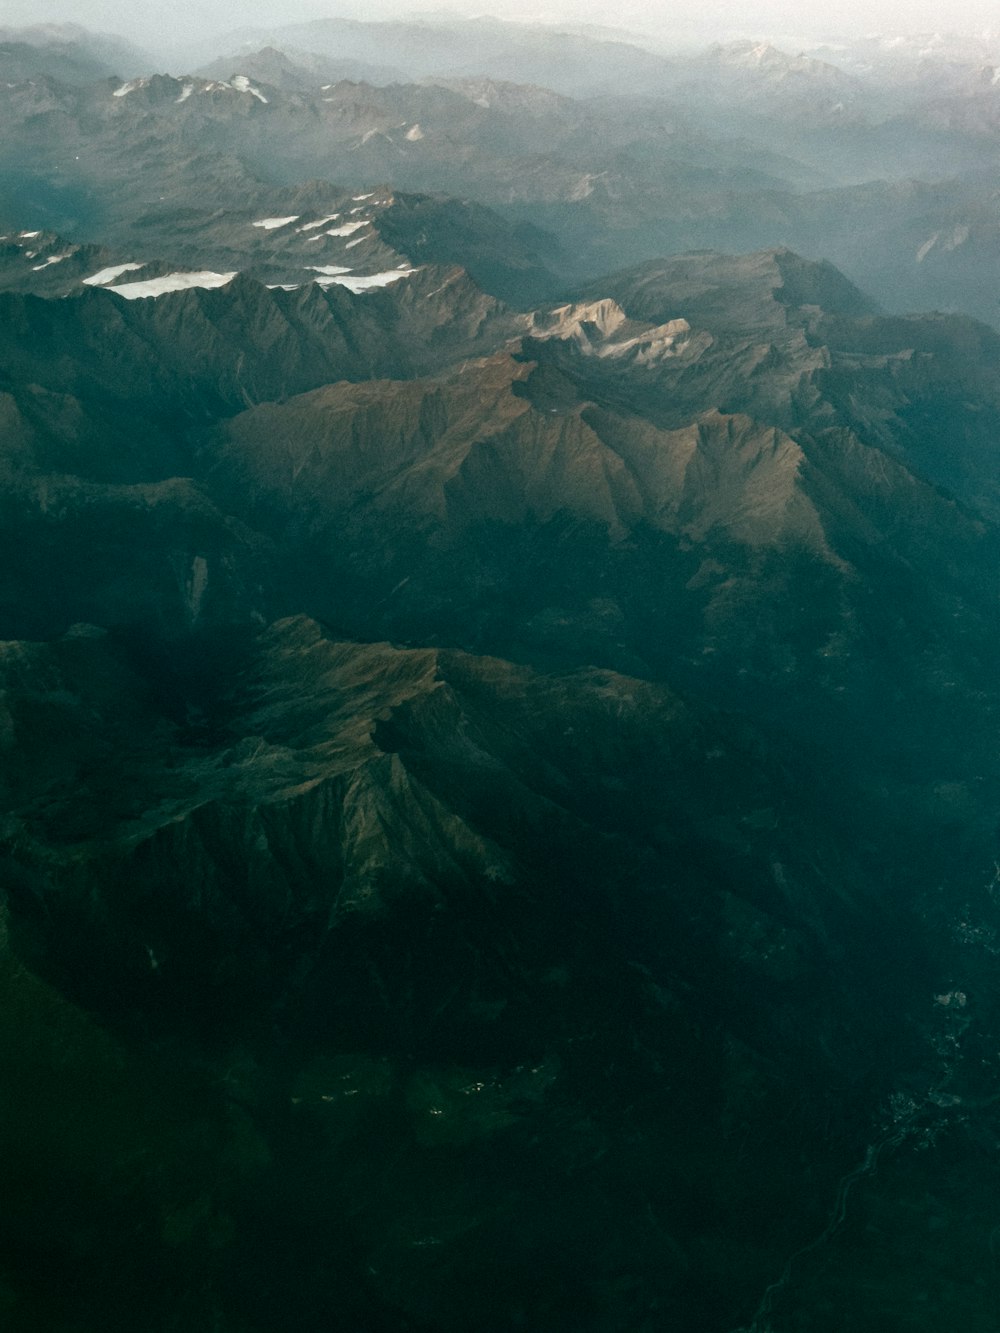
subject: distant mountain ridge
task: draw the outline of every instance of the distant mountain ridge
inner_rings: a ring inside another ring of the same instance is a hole
[[[430,76],[466,77],[484,75],[519,82],[538,83],[572,95],[606,92],[640,81],[646,90],[664,66],[661,58],[632,43],[538,25],[487,18],[442,21],[434,18],[376,21],[332,18],[235,33],[230,43],[234,49],[249,42],[290,46],[330,57],[397,66],[411,78]]]
[[[0,89],[8,126],[0,157],[7,178],[5,229],[54,232],[72,243],[113,244],[124,262],[203,250],[184,264],[225,273],[242,266],[205,199],[235,210],[255,199],[260,218],[292,215],[317,178],[337,183],[327,193],[367,193],[380,182],[407,193],[457,198],[462,219],[451,242],[441,207],[425,248],[428,259],[464,263],[503,297],[531,306],[559,285],[663,254],[706,247],[739,252],[780,245],[833,262],[890,308],[959,310],[996,323],[997,301],[979,275],[1000,246],[1000,232],[988,198],[997,87],[974,78],[963,93],[925,101],[868,86],[856,77],[755,44],[675,61],[655,97],[639,98],[637,82],[621,86],[613,97],[575,97],[495,77],[434,77],[418,84],[320,83],[321,69],[273,54],[262,58],[275,83],[223,60],[212,77],[156,75],[70,86],[48,75]],[[500,212],[507,227],[479,211],[476,224],[487,252],[474,262],[469,222],[475,209]],[[344,262],[339,248],[326,241],[321,263]],[[895,179],[864,179],[891,161]],[[147,238],[151,246],[133,255],[133,236]],[[278,263],[267,280],[289,282]],[[518,257],[506,279],[504,252]],[[131,188],[118,188],[127,169]]]
[[[0,79],[18,82],[45,74],[72,84],[85,84],[110,75],[130,76],[149,72],[156,66],[153,57],[116,35],[95,32],[74,23],[49,23],[22,27],[0,25]]]

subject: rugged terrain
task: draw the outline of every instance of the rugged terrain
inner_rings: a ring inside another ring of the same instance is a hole
[[[580,171],[596,124],[617,159],[636,111],[437,66],[427,84],[312,87],[322,51],[179,78],[123,69],[95,84],[46,73],[5,89],[8,230],[0,245],[0,989],[0,1312],[10,1330],[435,1330],[913,1331],[996,1327],[995,1149],[1000,1139],[997,879],[1000,334],[963,314],[889,313],[836,268],[778,243],[750,253],[631,251],[603,206],[589,255],[477,191],[502,128],[513,164],[547,144]],[[802,80],[873,116],[863,73],[749,48],[713,50],[670,76],[760,90],[762,116],[791,116]],[[738,200],[776,198],[762,157],[740,179],[707,114],[666,142],[709,146],[705,177]],[[467,187],[457,200],[405,164],[425,147]],[[705,192],[691,192],[690,234],[712,238]],[[914,105],[906,53],[899,51],[893,108]],[[565,183],[546,156],[535,175],[568,206]],[[128,192],[108,189],[141,142]],[[663,119],[646,124],[640,157],[662,139]],[[636,210],[660,207],[635,177]]]
[[[1000,53],[984,49],[869,52],[866,66],[854,50],[795,57],[766,43],[737,43],[683,58],[658,56],[630,44],[577,35],[547,44],[514,25],[459,26],[452,60],[444,30],[424,24],[422,43],[388,25],[353,24],[325,36],[323,26],[264,35],[201,66],[149,74],[149,58],[120,52],[118,76],[84,79],[65,64],[96,60],[91,48],[32,46],[34,66],[15,63],[0,87],[1,162],[6,184],[0,226],[56,234],[64,243],[110,245],[122,262],[199,255],[216,271],[244,268],[252,250],[266,281],[294,281],[278,268],[290,257],[286,235],[262,231],[252,246],[243,229],[261,219],[333,215],[357,193],[396,199],[365,238],[427,245],[426,258],[462,264],[508,299],[528,306],[612,269],[691,248],[740,252],[783,245],[816,260],[831,260],[890,310],[943,309],[997,323],[995,182]],[[344,262],[345,241],[310,235],[316,263]]]

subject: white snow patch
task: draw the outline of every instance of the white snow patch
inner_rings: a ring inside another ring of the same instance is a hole
[[[459,274],[454,274],[445,280],[445,282],[431,292],[426,294],[424,300],[429,300],[454,283],[460,276]]]
[[[971,234],[971,230],[968,224],[956,224],[952,231],[946,235],[939,232],[934,233],[916,252],[916,262],[921,263],[936,245],[945,251],[953,251],[967,243]]]
[[[224,286],[237,276],[237,271],[226,273],[218,273],[209,271],[181,272],[169,274],[163,277],[113,286],[106,288],[127,299],[136,299],[159,296],[171,292],[193,288],[215,288]]]
[[[269,230],[274,230],[285,226],[297,220],[300,215],[293,215],[284,217],[272,217],[259,220],[252,223],[253,227]]]
[[[326,217],[304,224],[296,230],[300,232],[309,231],[320,227],[330,222],[335,221],[340,217],[340,213],[335,213]]]
[[[125,272],[136,271],[147,266],[143,263],[130,262],[106,268],[82,280],[84,285],[99,286],[112,281]]]
[[[18,234],[21,239],[33,239],[41,235],[41,231],[35,230],[37,231],[23,231]]]
[[[146,86],[148,81],[144,79],[134,79],[123,84],[113,92],[113,97],[118,98],[122,98],[142,87]]]
[[[346,243],[344,250],[353,248],[364,241],[371,238],[368,236],[363,236]]]
[[[194,84],[188,83],[183,86],[180,95],[175,99],[178,104],[185,102],[192,94],[194,90]]]
[[[328,230],[326,234],[330,236],[347,236],[370,224],[367,219],[342,224],[340,227]]]
[[[41,265],[33,266],[33,271],[40,271],[50,266],[58,263],[70,257],[73,252],[69,251],[62,254],[48,257]]]
[[[328,265],[324,266],[309,266],[311,270],[320,274],[327,276],[333,276],[351,272],[353,270],[349,267],[334,265]]]
[[[372,198],[375,192],[370,192],[368,193],[352,197],[352,202],[361,202],[366,200]]]
[[[405,134],[406,141],[415,142],[424,139],[424,133],[419,123],[415,123]]]
[[[232,78],[231,83],[232,87],[241,92],[248,92],[264,104],[268,104],[268,99],[262,94],[258,88],[251,84],[249,78],[244,75],[237,75]]]
[[[343,276],[317,280],[321,286],[342,285],[357,294],[366,290],[382,288],[407,276],[416,271],[412,269],[401,271],[396,270],[367,275],[361,275],[350,277]]]

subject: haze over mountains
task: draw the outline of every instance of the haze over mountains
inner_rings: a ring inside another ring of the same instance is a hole
[[[996,296],[980,275],[996,268],[999,242],[993,199],[1000,54],[985,41],[860,42],[803,56],[748,41],[684,57],[666,57],[624,42],[548,33],[497,22],[380,24],[329,20],[265,31],[239,49],[148,83],[149,61],[118,51],[119,86],[83,79],[83,70],[107,71],[114,46],[66,33],[59,42],[8,42],[0,54],[8,63],[3,152],[11,228],[42,228],[93,242],[129,237],[134,219],[153,229],[162,213],[165,247],[177,230],[171,210],[225,203],[270,209],[275,190],[318,178],[361,190],[375,185],[468,198],[551,233],[564,249],[561,272],[578,279],[657,255],[706,246],[738,251],[779,244],[837,264],[889,309],[942,308],[997,320]],[[131,187],[126,199],[117,183],[127,170]],[[229,87],[234,74],[248,86]]]
[[[0,1314],[13,1332],[183,1329],[754,1333],[996,1329],[995,1152],[1000,1139],[997,857],[1000,407],[995,158],[1000,56],[985,40],[855,41],[802,53],[754,41],[672,56],[605,34],[437,19],[384,23],[338,20],[265,29],[167,72],[127,45],[78,30],[7,30],[0,45],[0,790],[0,1185]]]

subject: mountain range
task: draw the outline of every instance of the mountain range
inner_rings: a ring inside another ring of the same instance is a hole
[[[993,1329],[999,1016],[997,899],[1000,334],[992,327],[986,178],[835,182],[822,175],[851,142],[856,163],[899,134],[917,159],[931,151],[917,59],[891,47],[878,121],[867,47],[790,56],[758,43],[675,57],[580,33],[528,35],[511,24],[336,24],[264,33],[272,48],[181,76],[136,66],[75,78],[86,44],[12,36],[36,54],[1,92],[4,236],[0,237],[0,1101],[0,1310],[10,1330],[343,1330],[610,1333]],[[944,138],[987,162],[993,147],[953,119]],[[951,73],[948,95],[967,108],[990,96]],[[866,259],[835,266],[861,218]],[[910,296],[942,290],[944,311],[908,313]],[[563,53],[563,86],[530,84]],[[573,83],[603,57],[601,95]],[[748,101],[740,138],[724,132],[736,100]],[[875,292],[855,280],[883,263]],[[760,127],[785,125],[780,151]]]
[[[509,24],[485,25],[491,40],[474,41],[461,62],[449,58],[434,24],[423,27],[426,51],[440,51],[437,66],[397,60],[393,25],[352,23],[353,46],[309,26],[286,33],[300,46],[251,48],[213,59],[196,74],[148,75],[149,58],[136,55],[113,82],[66,79],[61,61],[93,58],[70,42],[30,47],[37,69],[0,90],[5,136],[0,158],[8,185],[2,225],[9,231],[47,229],[75,242],[122,245],[148,235],[165,259],[202,211],[206,227],[221,208],[256,209],[259,216],[292,214],[306,182],[326,181],[358,193],[378,187],[457,199],[498,213],[508,227],[536,227],[528,263],[554,269],[565,285],[664,254],[706,247],[738,252],[785,245],[810,258],[831,260],[890,310],[943,309],[997,322],[996,296],[980,275],[996,262],[998,239],[994,206],[996,83],[988,51],[957,56],[946,47],[912,67],[893,46],[865,70],[841,52],[843,68],[812,56],[793,56],[765,43],[737,43],[682,58],[580,36],[565,39],[605,69],[605,80],[555,79],[551,63],[533,73],[521,58],[531,32]],[[610,49],[656,65],[655,75],[615,69]],[[527,285],[500,293],[529,305],[558,287]],[[508,58],[519,63],[519,81],[511,84]]]

